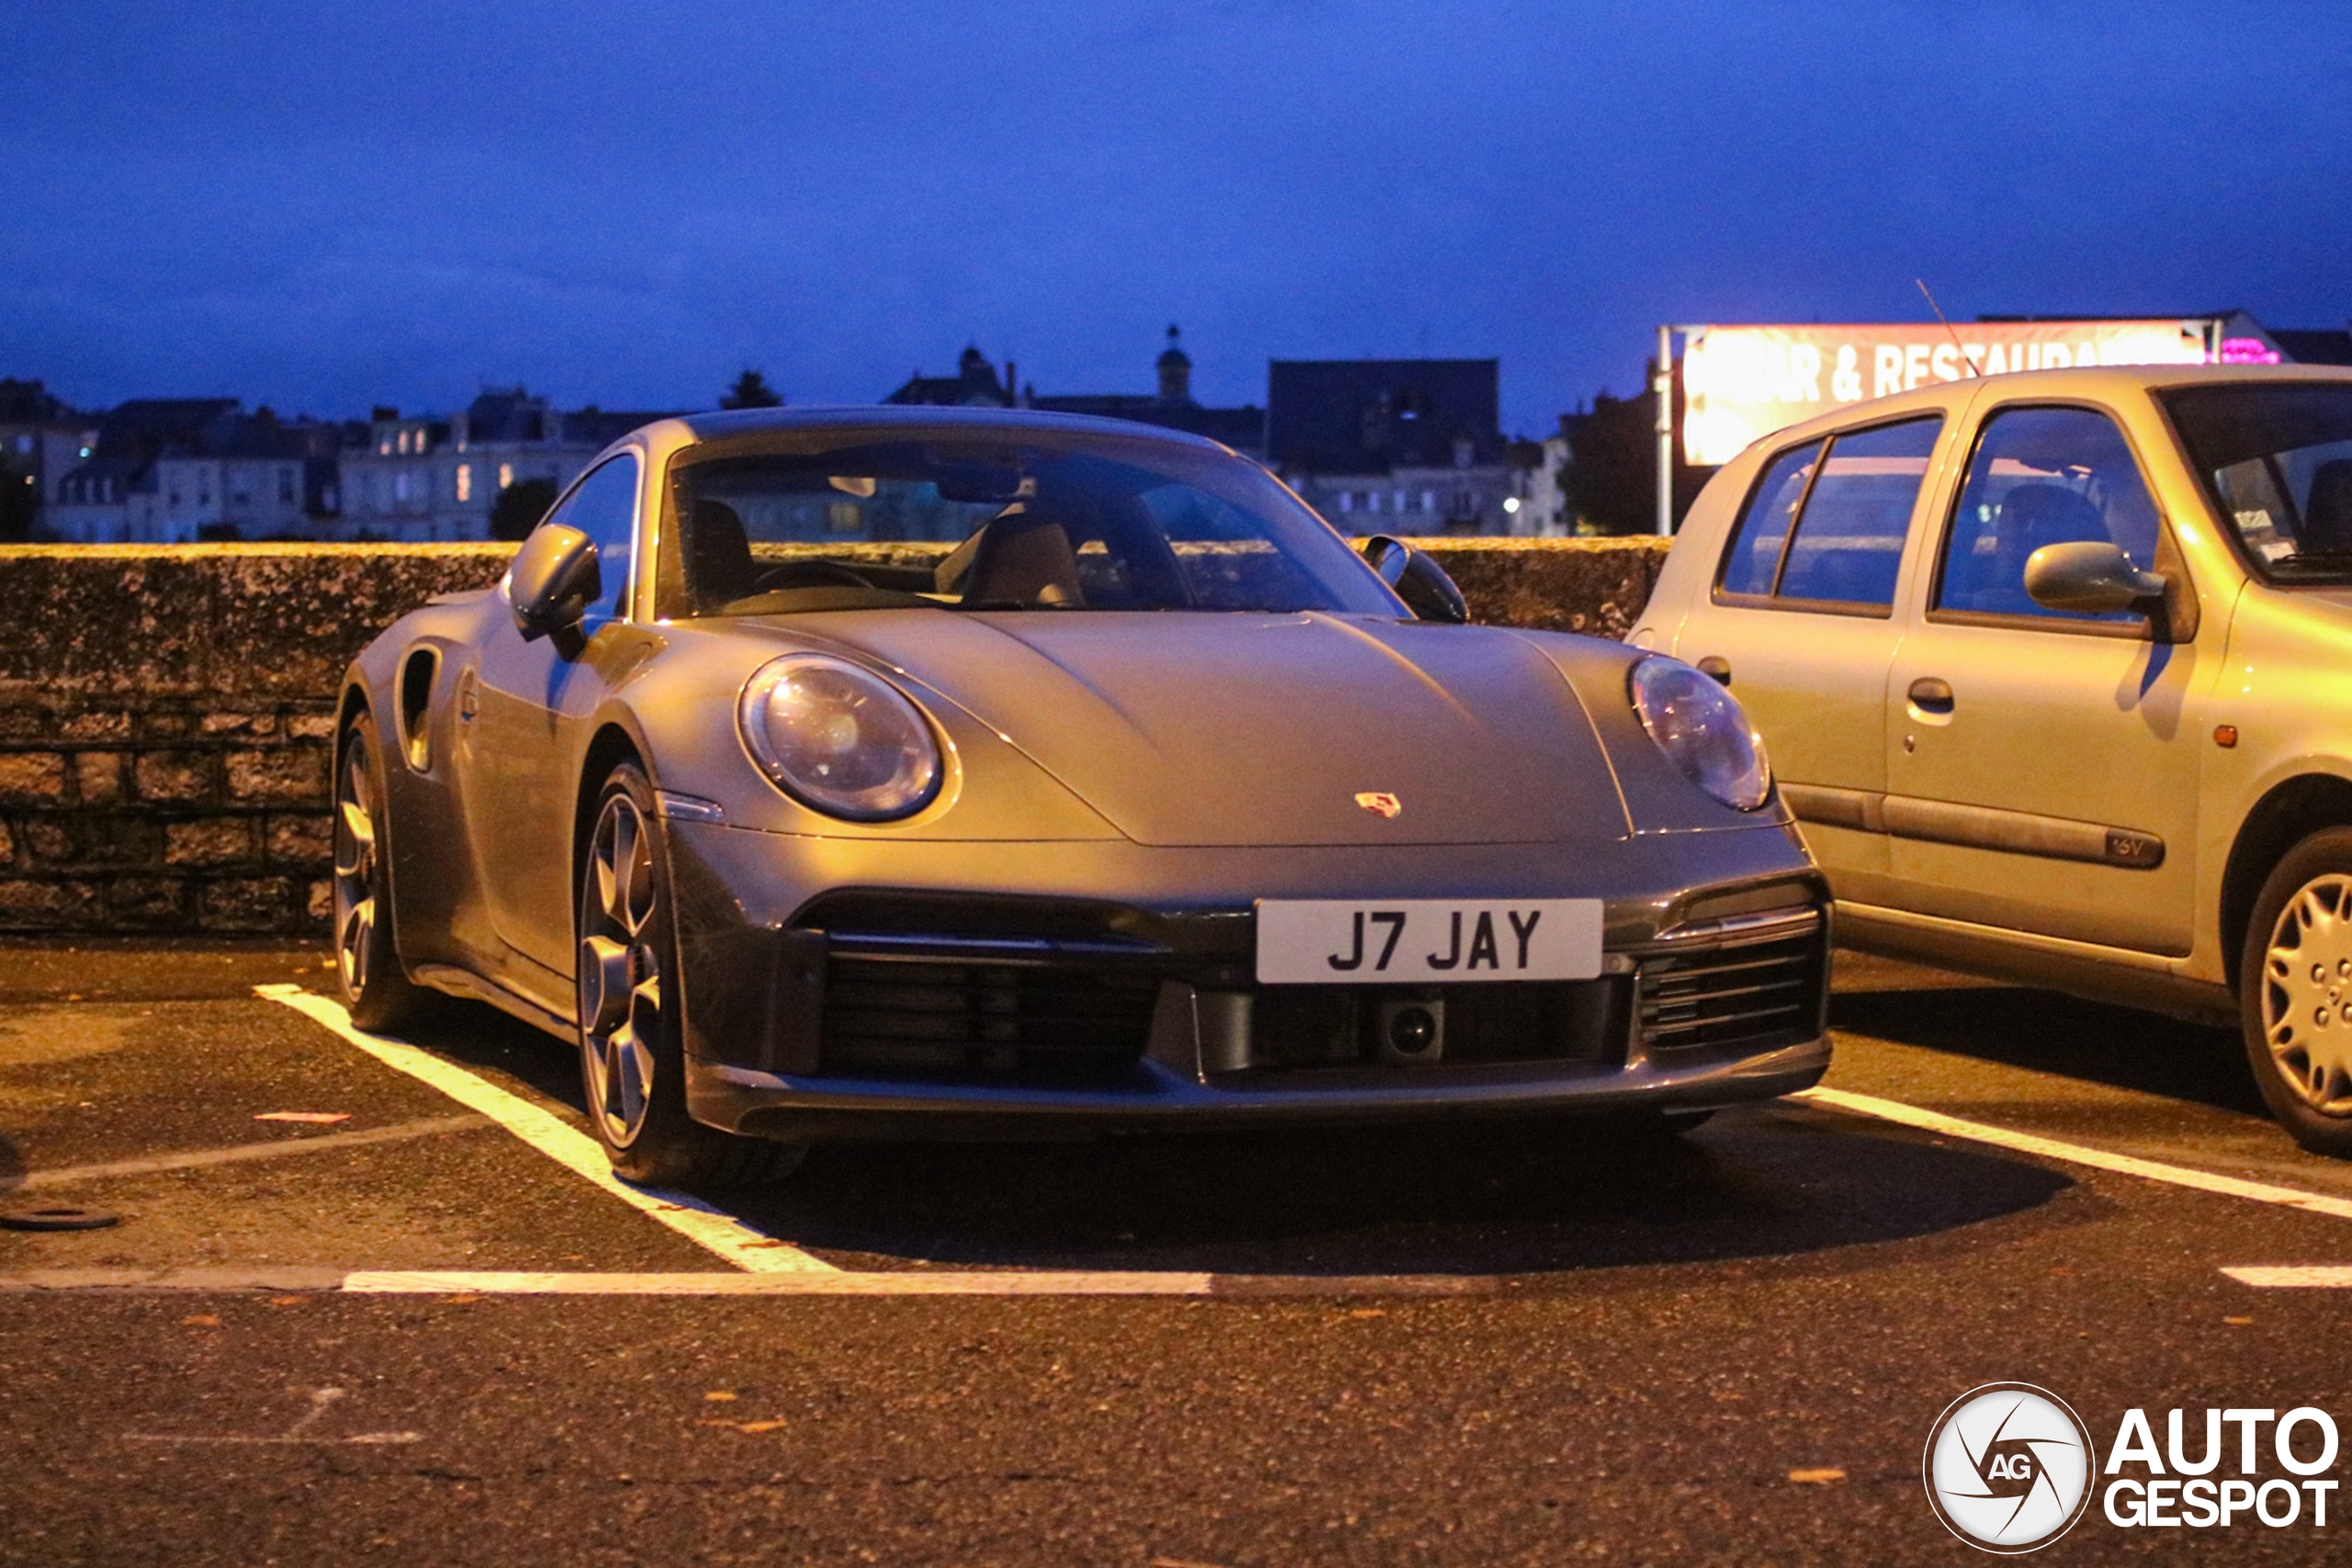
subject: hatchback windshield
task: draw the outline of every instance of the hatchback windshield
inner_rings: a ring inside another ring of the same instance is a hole
[[[1000,433],[794,432],[748,451],[730,442],[707,457],[690,454],[673,468],[671,518],[662,547],[660,614],[675,618],[924,606],[967,610],[1333,611],[1396,616],[1402,606],[1341,538],[1262,471],[1238,458],[1159,442],[1024,433],[1012,442]]]
[[[2160,394],[2197,470],[2242,541],[2246,556],[2266,576],[2280,582],[2352,582],[2352,383],[2271,383],[2212,385],[2176,389]]]

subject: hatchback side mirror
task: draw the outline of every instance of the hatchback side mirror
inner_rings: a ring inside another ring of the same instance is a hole
[[[2162,618],[2169,580],[2163,575],[2137,569],[2120,548],[2108,542],[2074,542],[2041,547],[2030,556],[2024,567],[2023,584],[2030,597],[2043,608],[2083,615],[2133,610]]]
[[[578,529],[559,524],[546,524],[534,530],[518,550],[510,568],[509,584],[514,624],[526,642],[575,627],[603,592],[596,541]]]
[[[1455,582],[1430,557],[1397,538],[1383,535],[1367,539],[1363,547],[1363,557],[1385,583],[1395,591],[1418,619],[1446,624],[1464,624],[1468,619],[1467,603]]]

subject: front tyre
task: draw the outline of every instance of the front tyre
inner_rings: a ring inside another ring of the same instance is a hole
[[[2352,1157],[2352,828],[2319,831],[2299,843],[2275,868],[2256,898],[2240,965],[2240,1009],[2245,1045],[2257,1085],[2274,1116],[2305,1149],[2336,1157]]]
[[[770,1174],[796,1149],[768,1142],[730,1136],[694,1122],[685,1109],[684,1069],[668,860],[650,782],[635,764],[622,764],[609,775],[599,796],[594,823],[577,882],[577,1003],[584,1093],[590,1121],[617,1175],[649,1185],[709,1189],[741,1184]]]
[[[333,924],[336,967],[352,1023],[367,1031],[396,1030],[416,1021],[427,1010],[429,994],[409,981],[394,946],[394,913],[389,881],[384,781],[380,746],[373,716],[363,708],[345,725],[338,742],[334,828]]]

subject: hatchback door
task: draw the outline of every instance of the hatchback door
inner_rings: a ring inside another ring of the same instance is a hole
[[[1996,405],[1984,419],[1925,598],[1926,615],[1897,652],[1887,691],[1887,822],[1896,907],[1977,923],[2165,954],[2186,954],[2190,942],[2198,788],[2200,663],[2197,643],[2162,641],[2144,615],[2059,613],[2036,604],[2023,587],[2026,558],[2046,544],[2110,541],[2147,570],[2186,575],[2130,440],[2110,409],[2043,403]]]
[[[1674,644],[1677,654],[1727,682],[1764,737],[1782,791],[1839,897],[1876,902],[1889,858],[1873,807],[1885,787],[1884,708],[1888,673],[1905,629],[1894,611],[1907,542],[1943,444],[1946,415],[1929,411],[1792,444],[1767,462],[1727,540],[1705,600],[1692,604]]]

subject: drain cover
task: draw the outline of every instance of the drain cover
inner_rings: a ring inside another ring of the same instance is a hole
[[[25,1231],[74,1231],[104,1228],[119,1224],[119,1217],[104,1211],[67,1206],[0,1210],[0,1228]]]

